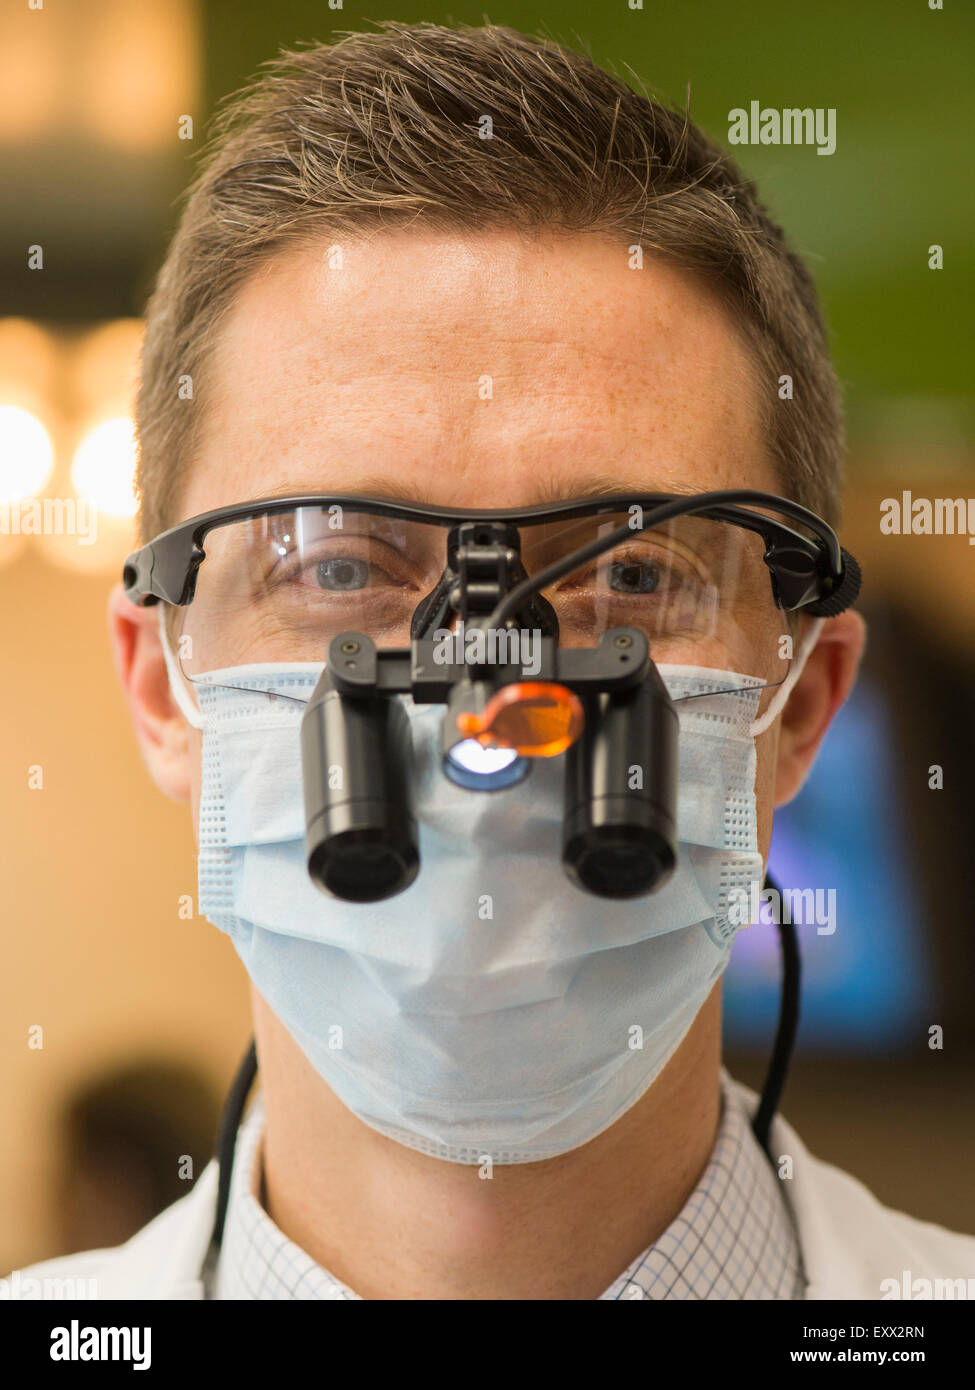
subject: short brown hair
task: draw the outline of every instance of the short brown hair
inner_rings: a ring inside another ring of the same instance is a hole
[[[700,274],[728,305],[757,362],[764,432],[784,491],[833,522],[838,518],[844,431],[839,396],[812,278],[735,164],[682,113],[631,87],[573,50],[499,26],[450,28],[387,22],[374,33],[348,33],[337,43],[284,52],[221,109],[148,307],[137,415],[142,532],[145,540],[174,522],[177,492],[198,436],[202,375],[220,323],[241,283],[280,248],[321,235],[413,221],[436,230],[551,227],[604,234]],[[180,398],[179,383],[190,375],[196,406]],[[792,377],[794,399],[779,400],[781,376]],[[492,118],[492,139],[478,138],[485,116]]]

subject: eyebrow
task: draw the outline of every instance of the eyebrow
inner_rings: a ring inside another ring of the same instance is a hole
[[[591,473],[577,480],[564,475],[557,478],[552,485],[532,488],[530,496],[508,506],[523,508],[553,504],[568,500],[597,500],[613,496],[637,497],[658,492],[674,492],[681,495],[690,495],[698,490],[685,485],[669,488],[655,487],[644,479],[639,482],[603,473]],[[449,502],[431,502],[429,490],[407,480],[398,481],[386,474],[373,473],[356,478],[352,484],[345,483],[338,486],[323,486],[320,481],[297,483],[290,481],[274,487],[267,497],[350,493],[398,502],[451,507]],[[501,509],[492,504],[484,510]]]

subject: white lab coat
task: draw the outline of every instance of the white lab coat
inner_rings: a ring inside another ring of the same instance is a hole
[[[901,1289],[924,1291],[924,1284],[913,1285],[913,1280],[972,1280],[968,1287],[975,1292],[975,1237],[955,1233],[882,1206],[858,1180],[811,1155],[790,1125],[778,1115],[772,1129],[774,1154],[792,1156],[794,1177],[782,1183],[796,1218],[808,1282],[807,1300],[870,1300],[893,1296],[884,1280],[894,1280]],[[210,1237],[217,1193],[217,1164],[211,1160],[192,1189],[121,1246],[55,1258],[20,1271],[20,1278],[97,1280],[97,1299],[198,1300],[204,1296],[199,1272]],[[752,1115],[757,1107],[757,1095],[739,1083],[733,1082]]]

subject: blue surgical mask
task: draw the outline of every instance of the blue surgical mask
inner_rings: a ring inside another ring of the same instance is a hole
[[[188,718],[203,731],[199,848],[199,911],[229,935],[256,988],[338,1099],[367,1125],[410,1148],[456,1163],[523,1163],[564,1154],[605,1131],[643,1096],[676,1051],[725,968],[738,926],[728,904],[763,876],[757,834],[754,734],[769,724],[789,691],[757,722],[760,682],[729,693],[744,678],[701,668],[659,667],[679,714],[678,865],[669,883],[647,898],[598,899],[571,884],[561,868],[563,756],[537,760],[526,781],[489,794],[456,787],[441,772],[439,737],[443,708],[404,701],[412,729],[421,869],[408,890],[383,902],[359,904],[328,898],[310,881],[307,871],[299,725],[322,665],[240,667],[196,679],[197,712],[167,650],[172,686]]]

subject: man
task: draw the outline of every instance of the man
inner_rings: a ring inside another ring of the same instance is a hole
[[[191,805],[201,851],[201,911],[230,933],[250,973],[261,1093],[239,1130],[219,1254],[202,1280],[217,1201],[217,1169],[125,1246],[34,1268],[97,1279],[100,1297],[321,1299],[882,1298],[884,1279],[975,1277],[975,1242],[881,1208],[857,1182],[814,1159],[780,1118],[765,1154],[749,1126],[757,1101],[720,1068],[720,976],[728,949],[711,868],[724,855],[760,878],[776,807],[795,797],[855,677],[865,636],[858,614],[776,609],[763,565],[748,589],[749,529],[715,516],[653,526],[654,564],[625,557],[597,571],[629,614],[703,613],[707,599],[722,645],[715,657],[660,619],[650,644],[681,717],[679,886],[624,904],[564,887],[545,827],[562,813],[548,765],[494,802],[433,775],[420,785],[421,866],[408,894],[359,903],[323,898],[304,875],[295,701],[308,700],[324,658],[322,612],[349,611],[381,648],[410,642],[409,619],[436,582],[444,555],[422,555],[423,522],[338,504],[336,535],[322,505],[222,519],[166,588],[161,546],[131,565],[110,603],[117,662],[144,757],[161,791]],[[479,513],[586,498],[756,489],[837,521],[842,443],[838,398],[811,279],[732,162],[688,122],[567,51],[502,29],[393,25],[284,57],[222,116],[218,142],[198,177],[149,307],[138,410],[143,541],[202,514],[275,497],[347,495]],[[619,620],[578,576],[546,590],[565,647],[586,645]],[[299,514],[324,545],[370,537],[368,566],[354,549],[308,552],[302,578],[255,577],[255,537],[291,556]],[[722,539],[721,564],[695,550],[695,525]],[[719,838],[702,828],[710,786],[717,794]],[[427,747],[435,725],[413,708],[413,741]],[[748,615],[760,609],[771,625],[760,641]],[[556,894],[555,919],[539,915],[543,893]]]

